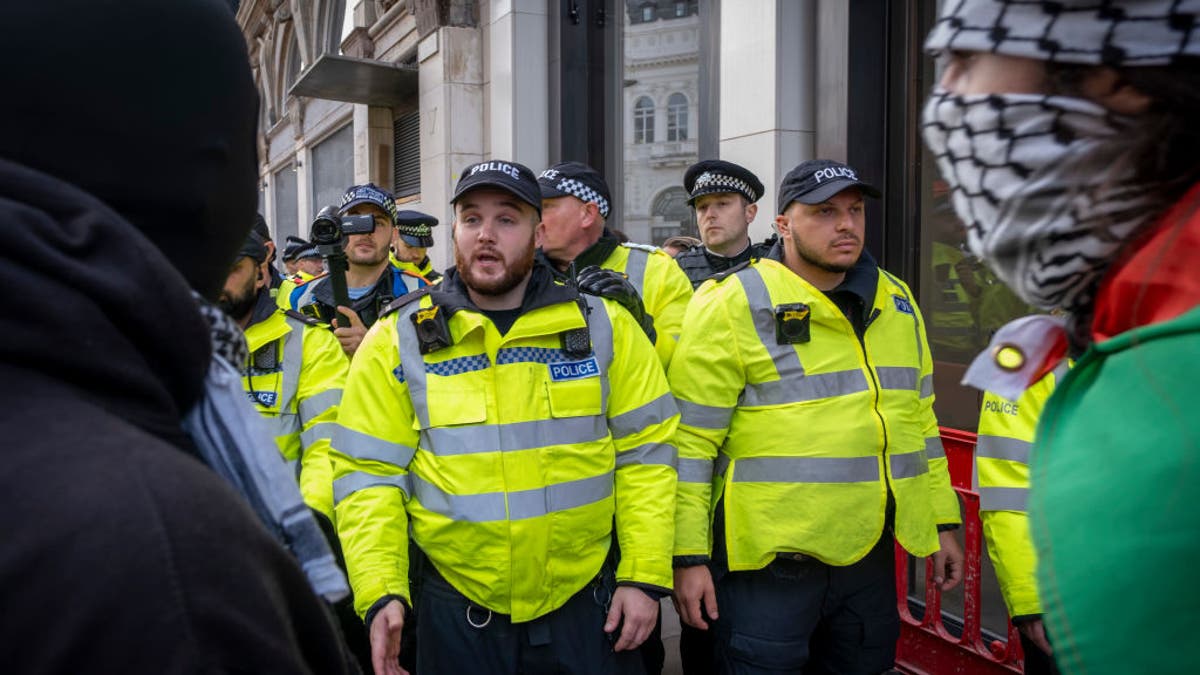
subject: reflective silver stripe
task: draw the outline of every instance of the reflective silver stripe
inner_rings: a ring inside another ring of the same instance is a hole
[[[306,325],[291,317],[284,316],[291,330],[284,336],[282,372],[280,390],[280,405],[279,410],[289,412],[297,409],[294,404],[298,390],[298,383],[303,357],[303,332]]]
[[[301,423],[297,415],[293,414],[283,414],[275,416],[264,416],[263,418],[267,425],[270,429],[273,437],[289,436],[300,432],[301,428]]]
[[[933,379],[932,375],[927,375],[922,377],[920,383],[920,390],[919,394],[920,398],[926,398],[934,393],[933,384]]]
[[[330,408],[339,404],[342,394],[342,389],[329,389],[318,394],[307,398],[303,401],[299,403],[298,410],[302,420],[307,421],[319,416]]]
[[[915,343],[918,357],[917,364],[923,363],[924,357],[921,336],[921,323],[917,320],[916,309],[916,305],[905,288],[897,278],[881,268],[878,270],[889,279],[901,292],[904,296],[906,302],[913,310],[912,317],[914,324]]]
[[[310,427],[301,433],[301,442],[303,447],[307,448],[317,441],[323,438],[327,438],[331,439],[333,435],[339,427],[336,422],[321,422]]]
[[[627,412],[609,418],[608,424],[614,438],[621,438],[641,431],[653,425],[660,424],[678,413],[673,396],[668,392],[645,404]]]
[[[793,376],[787,379],[767,382],[748,384],[739,397],[739,406],[755,406],[776,405],[815,400],[867,391],[869,387],[865,376],[860,370],[847,370],[828,373]]]
[[[880,388],[891,390],[901,390],[916,391],[918,388],[919,372],[917,368],[907,367],[881,366],[876,368]]]
[[[978,438],[976,448],[976,457],[1011,461],[1028,464],[1032,446],[1030,442],[1007,437],[987,435],[980,434]]]
[[[945,452],[941,437],[927,437],[925,440],[925,452],[927,460],[941,459],[945,458]]]
[[[628,257],[626,262],[625,271],[630,283],[637,291],[640,297],[645,301],[644,281],[646,269],[650,253],[640,249],[632,248],[628,248]]]
[[[663,465],[677,467],[677,451],[674,446],[666,443],[647,443],[616,454],[616,468],[631,465]]]
[[[355,472],[339,478],[333,481],[333,490],[335,504],[342,501],[352,493],[372,487],[393,487],[398,488],[408,495],[412,495],[411,474],[405,474],[386,476],[382,476],[360,472]]]
[[[686,458],[680,457],[677,461],[678,482],[701,483],[706,484],[711,482],[714,475],[714,465],[713,461],[709,460]]]
[[[337,425],[332,434],[331,443],[336,450],[350,457],[362,460],[369,460],[387,463],[400,467],[407,467],[415,453],[415,449],[402,444],[390,442],[373,436]]]
[[[612,496],[614,489],[614,477],[612,471],[604,474],[582,479],[549,485],[541,488],[508,493],[509,520],[519,520],[538,517],[551,513],[589,505],[602,501]]]
[[[451,494],[417,476],[413,476],[415,496],[421,507],[459,522],[483,522],[532,518],[597,502],[607,498],[613,494],[613,473],[609,472],[598,476],[528,490],[509,493],[498,492],[464,495]]]
[[[750,311],[760,343],[766,348],[772,359],[781,380],[796,376],[804,376],[804,369],[801,364],[796,349],[790,344],[780,345],[775,342],[775,316],[769,293],[759,271],[749,266],[737,274],[746,294]]]
[[[922,448],[920,451],[890,456],[891,478],[898,480],[916,477],[929,472],[927,454]]]
[[[601,413],[607,413],[610,388],[609,374],[613,361],[614,354],[613,337],[613,328],[602,299],[598,297],[586,294],[582,296],[589,309],[588,315],[586,319],[593,347],[599,366],[601,382]]]
[[[846,458],[814,457],[753,457],[734,460],[733,482],[845,483],[875,481],[879,480],[878,458],[871,456]]]
[[[681,415],[680,423],[696,428],[713,429],[724,429],[728,428],[734,409],[704,405],[690,402],[680,398],[676,398],[675,403]]]
[[[430,428],[421,431],[421,447],[438,456],[447,456],[493,452],[507,452],[558,445],[579,444],[605,439],[609,433],[607,422],[602,416],[587,416],[536,420],[499,425],[483,424]]]
[[[421,307],[418,301],[409,310],[397,312],[397,326],[398,348],[408,387],[409,394],[419,425],[423,428],[430,427],[427,397],[427,376],[423,357],[420,352],[418,340],[411,317]]]
[[[1011,487],[979,487],[978,491],[980,495],[980,509],[986,511],[1010,511],[1023,512],[1027,511],[1027,500],[1028,492],[1027,488]]]

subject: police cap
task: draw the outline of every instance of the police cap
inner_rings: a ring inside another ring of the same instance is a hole
[[[396,221],[400,238],[408,245],[413,247],[426,248],[433,246],[432,227],[438,225],[438,219],[434,216],[413,210],[399,210]]]
[[[373,204],[379,207],[389,216],[392,225],[396,225],[397,217],[397,207],[391,194],[372,183],[352,186],[342,196],[339,208],[339,215],[344,215],[353,207],[360,204]]]
[[[242,245],[239,249],[235,258],[235,262],[243,257],[248,257],[256,261],[254,262],[261,263],[267,259],[268,251],[265,241],[259,233],[256,228],[247,233]]]
[[[319,253],[315,245],[302,238],[290,234],[286,239],[286,244],[283,250],[282,258],[284,262],[289,262],[300,259],[312,257],[319,257]]]
[[[529,168],[519,163],[505,160],[491,160],[468,165],[462,171],[450,204],[456,203],[463,195],[472,190],[480,188],[492,188],[508,192],[524,202],[534,207],[540,217],[541,211],[541,191],[536,177]]]
[[[579,162],[570,161],[556,164],[539,174],[538,181],[543,199],[551,199],[566,196],[573,196],[586,203],[591,202],[596,203],[600,216],[607,219],[610,212],[611,196],[608,186],[602,175],[590,166]]]
[[[778,202],[778,213],[784,213],[790,204],[797,201],[806,204],[819,204],[848,188],[858,188],[864,195],[879,199],[881,194],[876,188],[860,180],[856,171],[844,164],[831,160],[818,159],[803,162],[795,167],[786,175],[781,184]]]
[[[734,193],[742,195],[751,203],[757,202],[763,194],[765,188],[758,177],[742,166],[723,160],[704,160],[694,164],[687,169],[684,176],[684,186],[689,195],[688,204],[693,206],[696,199],[702,195],[720,193]]]

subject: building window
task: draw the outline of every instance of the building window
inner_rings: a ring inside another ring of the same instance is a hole
[[[634,127],[634,142],[638,144],[654,142],[654,104],[650,98],[643,96],[635,102],[633,123]]]
[[[272,182],[273,188],[273,209],[274,241],[283,242],[288,235],[299,235],[298,216],[298,198],[296,166],[293,162],[285,165],[274,173]]]
[[[655,8],[652,4],[646,4],[642,6],[642,15],[641,20],[643,23],[654,21],[656,13]]]
[[[667,114],[667,141],[682,141],[688,139],[688,100],[682,93],[672,93],[668,99]]]
[[[663,191],[655,198],[651,209],[652,223],[651,232],[653,245],[660,245],[668,238],[681,235],[692,236],[698,236],[698,229],[695,222],[694,211],[687,203],[688,193],[681,187],[670,187]]]
[[[679,18],[686,17],[688,13],[688,3],[683,0],[677,0],[674,4],[674,17]]]
[[[310,213],[316,214],[325,206],[338,204],[341,196],[354,180],[353,132],[352,124],[347,124],[314,147],[311,154],[312,182],[311,206]]]
[[[418,195],[421,189],[419,110],[414,110],[395,117],[393,122],[394,142],[393,148],[394,170],[394,193],[396,198]]]

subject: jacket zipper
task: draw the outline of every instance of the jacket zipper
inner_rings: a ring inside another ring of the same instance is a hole
[[[883,445],[881,455],[885,460],[889,441],[887,435],[886,424],[879,410],[880,394],[881,388],[876,377],[865,347],[865,335],[871,324],[882,312],[877,308],[873,308],[872,312],[865,322],[862,337],[858,339],[871,381],[874,386],[874,397],[873,412],[879,421],[883,439]],[[883,470],[886,487],[890,495],[891,487],[886,465]]]

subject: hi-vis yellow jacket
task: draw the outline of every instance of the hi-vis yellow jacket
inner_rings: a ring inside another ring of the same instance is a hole
[[[645,309],[653,318],[657,337],[655,349],[664,368],[668,367],[676,347],[686,309],[693,293],[691,284],[684,272],[668,254],[654,247],[637,244],[623,243],[615,248],[600,267],[624,273],[642,298]]]
[[[1065,361],[1056,371],[1049,373],[1025,391],[1017,401],[1008,400],[990,392],[985,392],[980,417],[974,467],[974,485],[980,496],[980,513],[989,554],[993,563],[1005,602],[1012,617],[1042,614],[1042,608],[1037,594],[1036,575],[1036,553],[1031,537],[1026,506],[1029,487],[1029,460],[1036,429],[1043,407],[1056,386],[1057,380],[1066,374],[1067,366]]]
[[[677,454],[672,443],[678,415],[660,364],[642,330],[623,308],[553,281],[550,268],[536,264],[528,304],[505,335],[468,302],[459,277],[451,270],[439,285],[408,299],[372,327],[353,360],[334,442],[336,521],[359,613],[387,594],[409,598],[408,532],[443,577],[473,602],[523,623],[553,611],[597,576],[610,548],[614,523],[621,552],[617,580],[670,589]],[[452,345],[421,354],[414,318],[447,317]]]
[[[677,440],[680,455],[676,556],[711,555],[711,519],[718,500],[724,497],[725,537],[731,570],[760,569],[782,552],[804,553],[832,565],[848,565],[864,557],[883,533],[888,490],[895,494],[895,535],[912,555],[927,556],[940,548],[936,525],[960,522],[959,505],[952,488],[932,406],[932,363],[921,316],[906,285],[873,265],[863,268],[878,277],[863,342],[839,308],[825,295],[776,260],[763,258],[721,279],[704,282],[690,305],[668,377],[682,415]],[[790,316],[808,323],[809,341],[796,344],[776,344],[776,306],[794,303],[806,306]]]
[[[283,457],[295,466],[304,500],[308,505],[333,518],[332,471],[328,449],[349,364],[337,340],[326,326],[297,313],[275,309],[264,319],[251,324],[245,331],[251,359],[243,370],[243,386],[259,413],[269,422]]]

